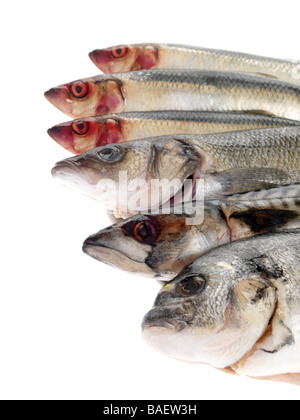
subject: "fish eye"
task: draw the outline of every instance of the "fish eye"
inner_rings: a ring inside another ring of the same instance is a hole
[[[106,146],[108,147],[103,147],[97,154],[100,159],[106,162],[113,162],[121,159],[122,155],[121,151],[118,147],[114,146]]]
[[[137,224],[134,228],[133,233],[135,238],[141,242],[150,242],[156,239],[156,231],[153,225],[148,221],[142,221]]]
[[[73,83],[70,85],[70,90],[73,96],[77,98],[83,98],[87,95],[89,90],[89,86],[88,83],[82,81],[78,81]]]
[[[78,122],[73,122],[71,126],[73,131],[74,132],[79,135],[83,135],[87,133],[89,130],[89,122],[85,121],[76,121]]]
[[[192,276],[182,280],[179,284],[178,283],[177,290],[181,295],[186,296],[190,296],[196,293],[197,292],[202,292],[204,289],[206,285],[206,281],[202,277],[196,276]]]
[[[116,47],[112,48],[112,54],[114,58],[122,58],[127,54],[128,50],[128,48],[124,46],[118,46],[120,47]]]

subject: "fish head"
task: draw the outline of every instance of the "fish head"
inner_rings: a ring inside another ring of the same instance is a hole
[[[52,175],[66,185],[102,202],[109,209],[117,210],[123,214],[133,214],[155,208],[166,202],[181,189],[186,178],[195,172],[199,164],[200,157],[191,145],[170,136],[148,139],[105,146],[93,149],[79,155],[58,162],[52,170]]]
[[[234,265],[222,260],[207,261],[207,257],[212,251],[193,262],[188,266],[173,280],[165,285],[160,292],[155,302],[153,309],[146,314],[142,324],[144,338],[155,348],[174,358],[191,362],[206,363],[218,368],[226,368],[239,360],[251,349],[266,330],[276,307],[276,294],[275,290],[263,275],[246,270],[238,273]]]
[[[99,117],[95,118],[92,117],[88,118],[82,118],[60,124],[53,127],[48,130],[48,134],[59,144],[72,153],[79,154],[94,148],[109,144],[117,143],[122,141],[122,135],[120,122],[117,117]]]
[[[124,108],[124,103],[125,101],[122,90],[122,83],[117,79],[103,76],[99,77],[95,77],[78,80],[52,88],[45,93],[45,97],[55,106],[64,113],[72,118],[99,115],[115,112],[122,112]]]
[[[107,263],[117,268],[144,276],[159,278],[163,280],[169,280],[179,273],[182,269],[196,258],[221,242],[221,238],[228,237],[227,227],[216,208],[209,209],[207,204],[203,207],[203,202],[195,203],[187,203],[183,206],[172,207],[169,214],[139,214],[119,222],[88,237],[83,244],[83,251],[92,257],[102,262]],[[203,221],[200,225],[189,224],[196,213],[198,217],[204,209]],[[213,223],[216,230],[210,230]]]
[[[158,47],[153,44],[139,44],[135,45],[122,45],[101,49],[97,49],[89,53],[89,57],[96,66],[105,73],[115,73],[131,71],[154,68],[158,60]]]

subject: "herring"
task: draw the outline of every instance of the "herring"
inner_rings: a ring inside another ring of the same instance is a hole
[[[120,45],[103,49],[97,49],[89,53],[89,57],[97,67],[105,73],[115,73],[140,70],[145,69],[201,69],[212,70],[235,71],[263,74],[291,83],[300,85],[300,61],[296,60],[286,60],[236,52],[199,47],[171,44],[147,43],[142,44]]]
[[[300,120],[300,86],[255,74],[232,72],[197,70],[160,70],[156,69],[114,74],[104,74],[67,83],[51,89],[45,92],[45,97],[56,107],[70,117],[75,118],[113,113],[174,110],[191,111],[243,111],[256,112],[262,114],[274,115],[278,117]]]
[[[135,140],[148,137],[175,134],[201,134],[261,128],[291,126],[300,126],[300,121],[298,121],[257,114],[234,112],[167,111],[157,111],[155,112],[143,112],[111,114],[108,115],[77,119],[59,124],[49,129],[48,133],[55,141],[73,154],[80,154],[93,148],[116,143]]]

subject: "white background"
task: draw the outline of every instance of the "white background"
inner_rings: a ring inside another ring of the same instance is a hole
[[[145,313],[150,309],[160,287],[158,282],[122,272],[101,264],[82,253],[81,246],[84,239],[110,223],[100,205],[62,187],[51,178],[50,171],[55,162],[69,155],[46,134],[47,128],[69,119],[44,99],[43,92],[53,86],[100,73],[87,56],[89,51],[121,43],[168,42],[240,51],[276,57],[300,59],[299,40],[300,1],[169,1],[164,0],[140,1],[121,0],[107,1],[27,1],[1,2],[1,117],[0,121],[1,179],[0,370],[0,399],[27,399],[288,399],[299,398],[300,388],[292,385],[260,381],[229,375],[205,366],[191,365],[171,360],[148,348],[141,338],[140,324]]]

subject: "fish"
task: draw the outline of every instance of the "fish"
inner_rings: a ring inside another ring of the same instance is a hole
[[[97,49],[89,53],[89,57],[96,66],[105,73],[115,73],[133,71],[147,69],[199,69],[226,71],[235,71],[262,74],[294,84],[300,85],[300,60],[286,60],[236,52],[198,47],[172,44],[142,43],[143,44],[120,45],[102,49]]]
[[[284,127],[201,135],[180,135],[156,137],[104,146],[92,149],[77,156],[72,156],[57,163],[52,170],[53,177],[67,186],[101,202],[106,208],[114,211],[116,216],[124,217],[181,202],[197,199],[203,194],[206,199],[213,198],[283,185],[300,183],[300,162],[299,155],[300,127]]]
[[[197,70],[167,70],[153,69],[114,74],[103,74],[70,82],[51,89],[45,92],[45,97],[56,107],[71,118],[78,118],[113,113],[174,110],[189,111],[215,111],[219,112],[234,111],[248,111],[296,120],[300,120],[300,87],[289,83],[259,75],[237,72]]]
[[[197,258],[161,289],[151,310],[145,315],[142,325],[144,339],[153,347],[173,358],[190,362],[207,364],[219,369],[229,368],[239,375],[257,378],[272,378],[272,376],[300,374],[300,273],[299,269],[300,257],[300,229],[295,229],[255,236],[218,247]]]
[[[179,111],[156,111],[154,112],[143,112],[112,114],[101,116],[77,119],[60,124],[53,127],[48,130],[48,134],[59,144],[73,154],[80,154],[93,148],[116,143],[135,140],[150,137],[171,134],[201,134],[260,128],[290,126],[300,126],[300,121],[296,121],[282,118],[277,118],[265,115],[245,113],[223,112]]]
[[[101,230],[97,233],[89,236],[83,243],[83,252],[92,257],[116,268],[147,277],[157,278],[166,281],[175,277],[181,270],[195,259],[211,249],[224,244],[255,235],[281,230],[300,228],[300,184],[294,197],[251,201],[233,200],[213,200],[202,202],[190,202],[170,207],[170,214],[140,214],[118,222]],[[193,221],[196,210],[202,218],[199,223]],[[281,187],[278,192],[284,194],[289,187]]]

